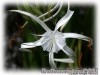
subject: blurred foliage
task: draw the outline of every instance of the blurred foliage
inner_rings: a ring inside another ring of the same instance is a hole
[[[54,4],[45,5],[37,4],[39,5],[33,4],[25,4],[21,5],[17,5],[17,7],[11,6],[10,5],[6,6],[7,17],[6,21],[7,25],[6,30],[7,39],[9,40],[10,38],[10,41],[13,37],[15,40],[13,44],[11,43],[9,44],[13,47],[11,48],[8,47],[9,42],[8,40],[7,42],[7,44],[6,57],[10,56],[8,55],[9,53],[12,58],[12,56],[15,52],[15,56],[14,58],[7,61],[6,59],[6,67],[8,68],[12,68],[11,65],[12,65],[11,62],[18,68],[27,69],[40,69],[45,67],[46,68],[51,68],[49,64],[48,53],[48,52],[43,51],[42,47],[37,47],[29,49],[33,52],[25,52],[19,51],[20,45],[21,43],[25,42],[29,42],[38,40],[41,37],[34,36],[30,34],[32,33],[37,34],[41,34],[45,32],[41,26],[36,22],[30,19],[30,18],[20,14],[16,13],[8,12],[8,10],[15,9],[23,10],[31,13],[37,16],[39,16],[44,13],[48,11],[54,7]],[[75,11],[72,17],[64,29],[63,32],[70,32],[82,34],[92,38],[93,40],[94,38],[94,32],[93,28],[94,24],[94,6],[83,6],[71,5],[71,10]],[[94,67],[94,57],[95,51],[94,53],[94,49],[92,46],[92,50],[87,46],[88,44],[88,42],[76,39],[66,39],[66,42],[69,47],[74,51],[76,55],[75,62],[74,64],[58,63],[57,61],[57,65],[59,69],[68,68],[82,68],[87,67],[85,68]],[[67,5],[63,5],[63,7],[60,12],[56,17],[51,20],[45,23],[53,30],[54,29],[57,22],[63,16],[64,16],[67,10]],[[22,28],[23,32],[20,35],[16,36],[15,35],[19,34],[18,31],[20,31],[15,23],[16,23],[21,26],[27,21],[28,21],[27,26],[26,24],[24,28]],[[55,57],[59,58],[63,57],[64,58],[68,57],[61,51],[60,50],[58,54],[55,53]],[[46,16],[40,19],[43,20],[52,15],[54,14],[52,13],[51,13]],[[20,41],[17,39],[20,38]],[[10,61],[10,63],[7,62]]]

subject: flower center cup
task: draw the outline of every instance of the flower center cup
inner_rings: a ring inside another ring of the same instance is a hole
[[[41,39],[43,39],[42,44],[43,50],[46,51],[51,52],[49,51],[54,50],[52,51],[56,53],[60,50],[61,50],[58,45],[58,44],[62,46],[63,48],[66,44],[65,39],[63,33],[62,33],[58,31],[54,33],[54,31],[52,31],[44,33]]]

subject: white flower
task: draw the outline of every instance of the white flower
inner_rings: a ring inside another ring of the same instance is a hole
[[[29,13],[24,11],[18,10],[11,10],[11,11],[20,13],[24,15],[28,16],[33,20],[34,20],[40,24],[46,31],[43,35],[38,35],[36,36],[40,36],[42,37],[38,40],[34,42],[24,43],[21,44],[21,47],[22,49],[27,48],[33,48],[37,46],[42,46],[44,51],[48,51],[49,53],[49,62],[52,68],[56,68],[56,66],[54,62],[54,61],[58,62],[73,63],[74,63],[74,60],[73,59],[75,55],[73,51],[73,50],[70,49],[67,45],[65,39],[68,38],[72,38],[81,39],[86,41],[90,41],[90,38],[86,36],[80,34],[74,33],[63,33],[58,31],[58,30],[61,26],[65,26],[71,17],[73,15],[74,11],[68,10],[65,16],[64,16],[58,21],[54,30],[53,32],[49,27],[48,29],[48,26],[46,24],[37,17],[32,14]],[[58,53],[61,49],[65,54],[69,56],[69,58],[68,58],[64,59],[66,58],[60,59],[54,58],[54,53]]]

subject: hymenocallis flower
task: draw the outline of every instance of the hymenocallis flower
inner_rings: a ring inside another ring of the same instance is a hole
[[[37,35],[37,36],[41,36],[42,37],[38,40],[34,42],[22,43],[21,45],[21,49],[29,48],[33,48],[37,46],[42,46],[44,51],[50,52],[49,53],[49,62],[52,68],[56,68],[55,60],[57,62],[73,63],[74,63],[74,59],[75,55],[72,49],[70,49],[67,45],[65,40],[67,39],[65,38],[72,38],[81,39],[87,41],[93,41],[88,37],[80,34],[74,33],[63,33],[57,30],[61,27],[64,27],[68,22],[72,16],[74,12],[75,11],[72,11],[68,9],[66,14],[59,20],[55,26],[55,28],[56,29],[52,30],[44,23],[45,22],[39,19],[39,18],[32,14],[25,11],[17,10],[11,10],[11,11],[20,13],[24,15],[28,16],[33,20],[34,20],[40,24],[44,29],[46,31],[45,33],[41,35]],[[69,58],[65,58],[61,59],[54,58],[54,53],[58,53],[61,49],[65,54],[69,56]],[[92,42],[91,43],[92,45]]]

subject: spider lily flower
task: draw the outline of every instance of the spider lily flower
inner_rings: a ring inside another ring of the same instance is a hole
[[[74,59],[72,59],[76,56],[75,55],[72,49],[68,47],[65,40],[67,39],[65,38],[74,38],[83,40],[88,41],[90,41],[90,38],[86,36],[80,34],[74,33],[63,33],[57,30],[62,26],[65,26],[68,22],[72,16],[74,12],[75,11],[68,10],[66,14],[64,14],[66,15],[62,17],[57,23],[54,30],[51,30],[44,22],[34,15],[30,13],[24,11],[18,10],[11,10],[11,11],[20,13],[24,15],[28,16],[33,20],[34,20],[40,24],[44,29],[46,31],[45,33],[41,35],[37,35],[37,36],[41,36],[42,37],[38,40],[34,42],[22,43],[21,45],[21,49],[29,48],[33,48],[37,46],[42,46],[44,51],[50,52],[49,53],[49,62],[52,68],[57,68],[55,62],[55,61],[58,62],[70,63],[74,63]],[[65,58],[61,59],[54,58],[54,53],[58,53],[61,49],[65,54],[69,56],[69,58]],[[91,43],[92,45],[92,42]]]

